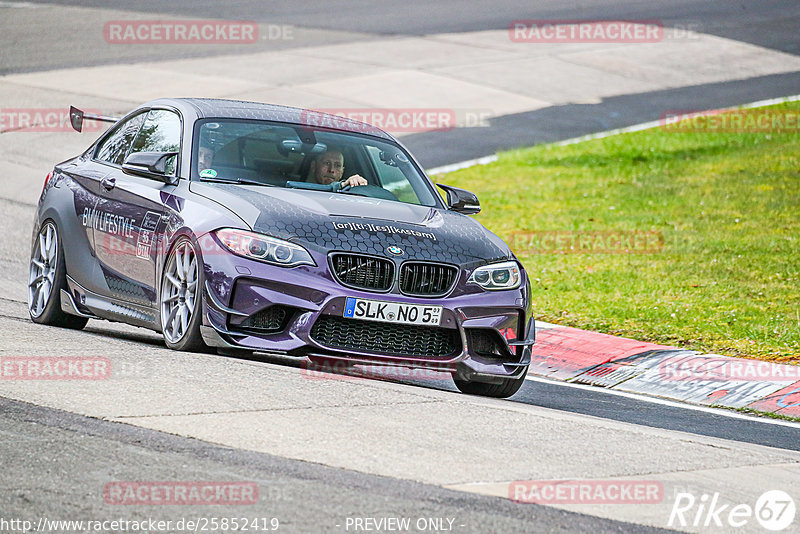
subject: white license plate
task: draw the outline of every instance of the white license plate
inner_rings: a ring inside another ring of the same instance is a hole
[[[439,326],[441,320],[442,306],[424,305],[419,305],[360,299],[347,297],[343,317],[394,323],[428,325]]]

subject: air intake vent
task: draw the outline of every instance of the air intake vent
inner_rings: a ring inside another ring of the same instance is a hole
[[[432,296],[441,296],[449,292],[455,282],[458,271],[455,267],[448,265],[420,262],[406,262],[400,268],[400,291],[406,295],[427,297]]]
[[[239,325],[235,326],[237,330],[243,330],[252,331],[258,333],[274,333],[282,331],[285,327],[289,313],[285,307],[277,305],[273,305],[249,317]]]
[[[471,352],[477,353],[481,356],[493,359],[498,359],[508,361],[512,356],[506,348],[496,331],[485,329],[478,329],[468,328],[466,330],[469,348]]]
[[[343,285],[354,288],[375,291],[385,292],[391,289],[394,278],[394,264],[389,260],[373,257],[360,255],[339,253],[331,255],[332,270],[337,280]]]
[[[457,330],[434,327],[407,325],[349,319],[330,315],[321,315],[312,328],[311,338],[321,345],[332,348],[358,350],[390,355],[413,356],[434,359],[443,359],[452,357],[459,348],[460,339]]]

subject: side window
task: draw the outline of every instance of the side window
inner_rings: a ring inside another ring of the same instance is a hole
[[[408,203],[417,204],[421,203],[411,184],[403,172],[398,166],[397,162],[392,158],[393,154],[383,151],[378,147],[366,145],[367,152],[378,174],[380,185],[384,188],[392,192],[400,201]]]
[[[181,124],[179,116],[173,112],[165,110],[150,110],[133,144],[131,152],[176,152],[180,150],[181,132]],[[173,156],[167,163],[167,174],[174,177],[177,156]]]
[[[140,113],[123,123],[108,137],[99,145],[95,155],[95,159],[118,165],[122,165],[125,157],[132,144],[135,137],[144,121],[145,113]]]

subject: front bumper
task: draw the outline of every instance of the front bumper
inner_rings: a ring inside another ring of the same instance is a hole
[[[530,362],[535,330],[528,303],[529,287],[525,284],[517,290],[468,292],[458,290],[460,281],[450,296],[439,298],[410,297],[399,293],[376,293],[344,287],[333,279],[323,258],[315,258],[321,267],[301,266],[287,269],[236,256],[220,249],[204,255],[203,325],[201,329],[205,342],[210,346],[348,361],[354,363],[423,367],[456,373],[463,379],[491,382],[500,378],[516,378],[524,375]],[[406,326],[343,317],[346,297],[444,307],[439,328]]]

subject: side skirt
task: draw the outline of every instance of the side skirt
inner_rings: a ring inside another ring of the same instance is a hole
[[[158,319],[158,310],[148,306],[144,306],[102,296],[87,290],[67,275],[67,282],[70,292],[62,291],[61,300],[62,309],[67,313],[87,317],[108,320],[114,322],[119,322],[146,328],[159,332],[161,331]]]

